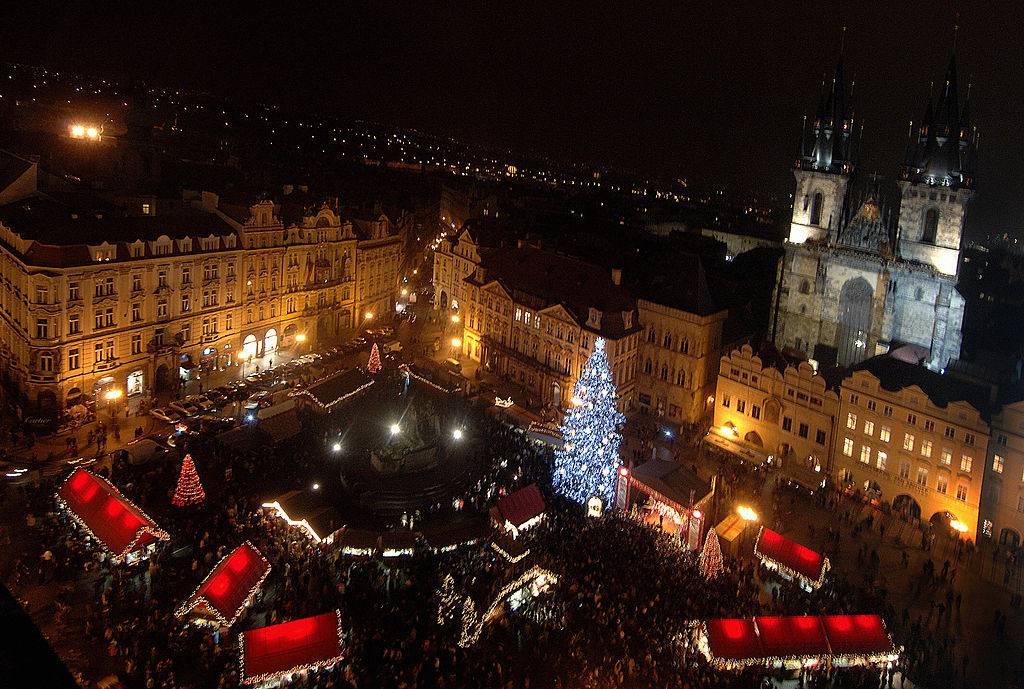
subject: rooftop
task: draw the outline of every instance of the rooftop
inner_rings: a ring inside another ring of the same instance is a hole
[[[897,392],[913,385],[919,387],[936,406],[943,408],[956,401],[965,401],[981,412],[982,416],[987,419],[990,412],[990,393],[986,388],[970,384],[933,371],[920,364],[909,363],[888,354],[883,354],[868,359],[852,367],[850,373],[860,370],[868,371],[879,379],[881,388],[891,392]]]

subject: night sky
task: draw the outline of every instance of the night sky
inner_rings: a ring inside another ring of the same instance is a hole
[[[406,3],[252,3],[243,9],[224,3],[132,3],[117,11],[71,3],[31,2],[5,8],[0,36],[7,58],[38,65],[195,88],[407,126],[485,144],[652,173],[686,176],[702,186],[721,185],[736,191],[763,189],[788,194],[802,114],[813,114],[823,73],[832,73],[845,23],[847,75],[855,76],[858,113],[866,124],[863,168],[894,176],[903,154],[909,120],[922,118],[930,82],[942,80],[952,41],[956,3],[950,0],[930,2],[776,2],[636,3],[509,3],[504,7],[481,2],[447,6]],[[979,193],[969,221],[971,232],[1008,231],[1024,234],[1024,46],[1020,39],[1024,10],[1018,2],[963,2],[958,49],[962,84],[974,82],[972,110],[981,134]]]

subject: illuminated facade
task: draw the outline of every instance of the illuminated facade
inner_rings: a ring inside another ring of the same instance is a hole
[[[833,475],[839,486],[858,491],[873,500],[888,502],[895,511],[939,525],[961,524],[966,538],[976,539],[986,459],[988,455],[989,427],[978,408],[985,400],[969,401],[970,394],[957,394],[951,381],[920,366],[899,361],[889,357],[876,357],[847,377],[842,384],[840,412],[837,424]]]
[[[981,502],[981,520],[979,528],[982,534],[1012,548],[1020,546],[1024,530],[1024,401],[1015,401],[1004,405],[991,421],[991,432],[985,464],[984,483]]]
[[[0,359],[8,381],[23,393],[26,408],[53,411],[118,390],[129,397],[162,388],[175,389],[180,379],[259,356],[290,350],[304,341],[327,341],[360,324],[354,314],[393,305],[401,243],[387,224],[363,237],[351,221],[342,221],[334,204],[297,205],[285,197],[281,204],[257,199],[231,203],[205,192],[183,200],[120,198],[115,205],[93,199],[91,205],[54,193],[18,193],[16,199],[0,191],[0,266],[3,284],[0,294]]]
[[[641,323],[643,327],[637,382],[639,408],[675,424],[683,423],[696,424],[704,422],[713,406],[720,359],[723,327],[728,316],[728,310],[723,310],[702,315],[640,298],[638,302]]]
[[[976,134],[970,123],[967,101],[959,97],[955,59],[951,59],[942,91],[934,102],[929,102],[923,123],[913,132],[898,184],[858,172],[860,138],[840,61],[827,96],[823,98],[814,121],[805,128],[794,170],[796,181],[791,227],[776,287],[776,306],[771,325],[775,345],[831,364],[850,365],[886,351],[896,343],[912,343],[928,350],[927,363],[937,371],[959,356],[964,302],[956,287],[965,210],[972,195]]]
[[[808,362],[788,359],[771,349],[758,353],[749,345],[744,346],[721,357],[715,397],[713,433],[726,442],[726,446],[737,451],[750,450],[747,456],[756,461],[771,464],[794,478],[806,480],[807,476],[827,476],[835,422],[839,406],[838,396]]]

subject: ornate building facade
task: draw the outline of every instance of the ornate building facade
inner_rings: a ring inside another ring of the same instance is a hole
[[[792,220],[777,283],[771,333],[777,346],[823,361],[847,367],[904,342],[922,347],[928,365],[939,370],[959,356],[964,300],[956,289],[965,210],[974,192],[974,169],[977,135],[970,122],[969,103],[959,95],[955,55],[948,65],[943,88],[937,98],[929,101],[923,121],[913,130],[897,183],[862,174],[857,168],[861,135],[841,62],[810,126],[805,122],[799,153],[794,165],[795,187]]]
[[[120,197],[113,202],[90,195],[45,191],[18,182],[0,193],[0,360],[8,383],[21,392],[25,406],[49,413],[118,389],[130,397],[146,391],[172,387],[199,372],[290,349],[304,341],[330,341],[349,328],[359,327],[370,308],[389,315],[398,285],[401,242],[384,218],[367,230],[341,218],[336,202],[299,203],[285,195],[280,203],[258,198],[227,202],[208,192],[182,199]]]

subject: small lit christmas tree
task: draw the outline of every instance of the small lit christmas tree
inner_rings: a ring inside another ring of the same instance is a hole
[[[596,338],[593,350],[575,385],[572,401],[574,405],[567,413],[560,427],[565,445],[555,453],[554,485],[557,491],[583,505],[593,496],[599,497],[606,506],[612,503],[616,473],[620,464],[619,449],[622,437],[618,430],[619,425],[625,422],[625,418],[616,408],[617,395],[610,366],[605,349],[605,339]]]
[[[718,537],[716,531],[712,528],[708,533],[701,553],[699,557],[699,567],[702,574],[706,579],[711,579],[719,575],[723,570],[723,558]]]
[[[184,458],[180,475],[172,501],[173,505],[180,507],[199,504],[205,500],[205,492],[201,484],[193,461],[189,453]]]
[[[372,347],[366,370],[371,374],[377,374],[382,368],[382,367],[378,346],[375,342]]]

